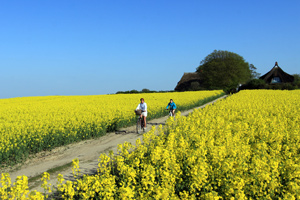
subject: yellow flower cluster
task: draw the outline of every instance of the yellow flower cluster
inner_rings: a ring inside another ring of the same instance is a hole
[[[84,175],[82,179],[72,182],[60,183],[58,188],[59,198],[66,199],[213,199],[300,199],[300,119],[299,115],[300,109],[300,90],[286,91],[253,90],[251,91],[242,91],[214,104],[198,110],[186,117],[180,116],[178,112],[176,119],[170,118],[166,125],[157,130],[153,127],[151,131],[143,135],[143,142],[138,139],[135,145],[127,142],[119,145],[117,154],[100,154],[98,173],[92,176]],[[0,195],[7,191],[7,185],[10,181],[4,173],[1,180],[4,189],[0,190]],[[26,194],[26,187],[17,192],[21,195]],[[58,178],[62,182],[62,175]]]
[[[99,173],[95,176],[88,176],[74,183],[74,198],[98,198],[103,199],[112,197],[126,199],[300,199],[300,119],[298,114],[300,110],[300,91],[263,91],[243,91],[217,103],[195,112],[187,117],[178,117],[175,121],[171,118],[165,127],[158,130],[153,129],[143,137],[143,144],[138,139],[135,146],[126,142],[119,146],[118,154],[114,156],[102,154],[99,160]],[[100,184],[93,190],[94,184]],[[61,194],[67,196],[67,192]]]
[[[72,162],[72,171],[73,175],[75,178],[79,176],[80,174],[79,163],[79,159],[77,158],[75,159],[73,159]]]
[[[51,184],[47,182],[49,181],[47,180],[50,180],[50,174],[48,172],[44,172],[42,177],[41,180],[42,182],[43,180],[43,184],[41,186],[44,190],[44,195],[47,199],[48,198],[48,194],[46,193],[50,193],[52,192],[51,188]]]
[[[223,91],[213,91],[188,92],[180,93],[176,92],[172,93],[123,94],[109,95],[85,96],[58,96],[0,99],[0,164],[17,162],[25,158],[30,154],[33,153],[78,141],[94,137],[98,137],[104,134],[108,131],[112,131],[119,127],[132,125],[135,121],[135,115],[133,112],[142,96],[148,104],[149,118],[154,118],[168,114],[163,112],[170,98],[173,98],[180,109],[186,109],[201,104],[205,101],[222,95]]]

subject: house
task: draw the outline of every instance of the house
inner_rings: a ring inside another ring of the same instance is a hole
[[[196,72],[190,72],[188,73],[184,73],[182,77],[175,88],[175,91],[181,91],[196,90],[200,88],[201,80],[199,74]]]
[[[260,79],[264,80],[267,84],[275,84],[286,83],[290,83],[294,81],[294,76],[291,75],[285,72],[279,67],[277,62],[275,62],[275,65],[270,71],[259,78]]]

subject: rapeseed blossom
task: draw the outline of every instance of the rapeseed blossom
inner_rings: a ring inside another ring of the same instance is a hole
[[[300,119],[298,114],[300,110],[300,90],[289,91],[252,90],[239,92],[202,109],[196,110],[185,118],[178,112],[175,120],[171,117],[164,127],[152,128],[149,132],[144,134],[142,140],[137,140],[135,146],[127,142],[119,145],[117,154],[109,155],[101,154],[99,158],[98,173],[94,175],[85,175],[80,179],[73,182],[68,182],[61,184],[58,196],[63,199],[215,199],[300,199]],[[3,187],[0,194],[11,195],[6,193],[10,180],[8,174],[2,174],[1,182]],[[18,195],[28,194],[26,187],[21,186]]]
[[[4,99],[0,99],[0,164],[13,163],[23,160],[30,154],[36,153],[45,150],[83,140],[104,135],[107,131],[112,131],[120,127],[132,125],[136,121],[136,117],[133,111],[138,103],[140,98],[144,97],[148,104],[149,119],[166,115],[164,109],[166,104],[171,97],[176,100],[178,107],[182,109],[187,109],[199,105],[208,100],[223,95],[223,91],[217,90],[213,91],[187,92],[134,94],[100,95],[92,96],[61,96],[31,97]]]

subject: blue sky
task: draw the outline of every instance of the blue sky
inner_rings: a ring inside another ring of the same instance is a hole
[[[147,88],[153,90],[173,90],[184,72],[194,72],[204,58],[215,50],[226,50],[239,54],[248,62],[253,64],[262,75],[270,70],[276,61],[283,70],[290,74],[300,74],[300,0],[280,1],[276,0],[230,1],[209,1],[191,0],[187,1],[165,0],[138,0],[130,1],[118,0],[114,1],[100,0],[43,0],[13,1],[0,1],[0,98],[7,98],[29,96],[66,95],[87,95],[108,94],[126,90]]]

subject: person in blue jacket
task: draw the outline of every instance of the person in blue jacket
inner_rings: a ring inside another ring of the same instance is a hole
[[[167,110],[170,106],[170,111],[171,111],[173,116],[175,116],[175,109],[177,108],[175,102],[174,104],[173,99],[170,99],[170,101],[167,106],[166,108]]]

